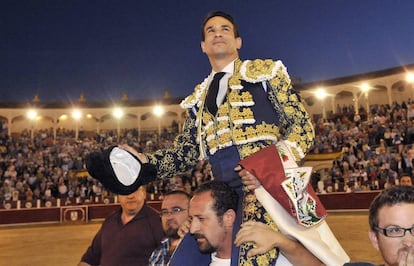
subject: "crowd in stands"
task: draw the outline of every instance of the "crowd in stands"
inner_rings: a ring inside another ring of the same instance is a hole
[[[37,131],[32,137],[29,131],[25,130],[18,137],[10,138],[7,134],[7,130],[3,129],[0,133],[0,202],[12,200],[39,200],[46,201],[52,199],[80,199],[80,201],[70,201],[75,202],[91,201],[97,197],[104,197],[111,194],[98,182],[87,174],[84,164],[84,159],[90,151],[102,149],[121,143],[127,143],[142,152],[151,152],[161,148],[171,147],[176,134],[163,129],[161,136],[155,134],[143,134],[138,138],[137,130],[123,130],[119,139],[115,131],[102,132],[89,138],[79,134],[80,140],[75,140],[75,131],[59,130],[54,142],[52,129]],[[208,163],[200,162],[199,166],[187,175],[178,175],[170,179],[152,183],[147,186],[148,194],[154,199],[166,191],[179,187],[192,191],[201,183],[211,179]]]
[[[330,114],[329,119],[320,119],[315,122],[316,141],[311,153],[317,154],[341,151],[341,156],[335,159],[331,168],[321,172],[314,172],[312,183],[317,191],[323,193],[333,191],[355,191],[379,189],[398,183],[398,177],[405,172],[413,176],[414,140],[414,106],[410,100],[401,104],[383,105],[373,105],[364,119],[359,114],[367,113],[362,108],[356,113],[352,106],[339,107],[336,114]],[[127,143],[142,152],[152,152],[159,148],[167,148],[172,146],[176,130],[170,131],[164,129],[160,136],[155,133],[138,135],[137,130],[123,130],[119,138],[115,131],[107,131],[88,138],[80,131],[79,140],[75,140],[75,131],[59,130],[54,142],[52,129],[37,130],[32,137],[27,129],[17,137],[10,138],[4,128],[0,133],[0,201],[17,200],[47,200],[53,198],[75,198],[86,199],[103,196],[110,194],[101,184],[87,174],[84,168],[84,158],[90,151],[104,148],[121,143]],[[148,195],[153,199],[159,199],[159,195],[176,188],[181,188],[189,192],[194,191],[200,183],[213,179],[208,162],[202,162],[190,173],[151,183],[147,187]],[[322,181],[324,185],[318,187],[318,181]]]
[[[311,153],[332,153],[338,151],[342,152],[340,157],[335,159],[331,169],[327,170],[326,176],[321,176],[319,172],[314,174],[313,183],[314,187],[321,192],[322,188],[317,186],[317,182],[321,180],[335,191],[335,183],[344,184],[344,191],[354,191],[380,189],[398,183],[399,176],[406,172],[412,177],[413,173],[414,143],[414,105],[410,99],[400,104],[395,102],[391,105],[372,105],[366,120],[362,120],[359,115],[356,115],[352,107],[344,108],[330,119],[322,119],[315,124],[316,140]]]

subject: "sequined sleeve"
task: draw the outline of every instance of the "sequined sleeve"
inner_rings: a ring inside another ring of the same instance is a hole
[[[309,149],[312,147],[315,138],[313,126],[308,114],[304,107],[298,94],[292,87],[290,79],[285,69],[281,67],[274,78],[270,79],[268,83],[272,87],[269,91],[269,98],[273,104],[275,109],[280,113],[283,114],[282,125],[282,137],[285,143],[291,148],[293,153],[298,161],[304,157]]]
[[[199,157],[199,152],[196,140],[197,131],[195,123],[195,116],[188,112],[186,121],[185,121],[182,133],[175,138],[173,148],[169,149],[162,149],[150,154],[146,154],[150,163],[156,165],[158,173],[158,178],[168,178],[178,173],[185,173],[192,169],[197,164]]]

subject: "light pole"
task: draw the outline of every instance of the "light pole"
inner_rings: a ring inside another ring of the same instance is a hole
[[[78,109],[74,109],[72,112],[72,117],[75,121],[75,139],[77,142],[79,135],[79,120],[81,119],[82,115],[81,111]]]
[[[120,138],[120,121],[124,114],[123,110],[121,108],[117,107],[116,106],[113,110],[113,115],[117,120],[117,139],[119,142]]]
[[[363,83],[361,86],[361,92],[364,93],[366,104],[367,120],[369,119],[369,112],[370,110],[369,105],[369,101],[368,96],[370,88],[371,89],[369,85],[367,83]]]
[[[327,117],[326,112],[325,102],[324,100],[328,95],[325,90],[326,89],[320,88],[318,88],[315,93],[316,98],[318,98],[322,103],[322,117],[325,121]]]
[[[156,107],[155,105],[153,109],[153,113],[156,117],[157,115],[158,121],[158,134],[159,140],[161,137],[161,118],[165,112],[164,107],[160,105],[156,105]]]
[[[406,75],[406,81],[411,85],[411,89],[413,89],[414,79],[414,73],[410,72],[409,71]],[[412,91],[413,93],[413,90]]]
[[[31,128],[30,133],[31,141],[33,144],[34,138],[34,123],[37,117],[37,113],[36,110],[32,109],[30,109],[29,111],[28,109],[27,116],[28,118],[31,122]]]

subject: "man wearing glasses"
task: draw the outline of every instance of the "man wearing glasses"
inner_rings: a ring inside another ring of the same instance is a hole
[[[166,238],[162,240],[158,248],[153,251],[149,260],[149,266],[162,266],[167,265],[169,261],[171,256],[174,251],[180,240],[179,236],[178,231],[180,227],[188,218],[188,213],[189,201],[191,197],[188,193],[180,190],[176,190],[170,192],[165,195],[161,205],[160,218],[161,216],[162,227]]]
[[[369,214],[369,223],[370,227],[369,236],[373,246],[381,253],[384,261],[384,265],[389,266],[393,265],[404,266],[410,266],[414,265],[414,187],[410,186],[396,186],[384,191],[375,198],[370,207]],[[348,263],[347,265],[373,265],[366,263]]]

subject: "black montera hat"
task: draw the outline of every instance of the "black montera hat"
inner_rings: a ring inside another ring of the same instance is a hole
[[[155,180],[156,176],[156,169],[154,165],[147,163],[143,163],[135,156],[129,152],[116,146],[113,146],[105,150],[99,152],[95,151],[90,153],[86,156],[86,167],[89,174],[94,178],[100,181],[106,189],[116,194],[127,195],[133,193],[141,186]]]

